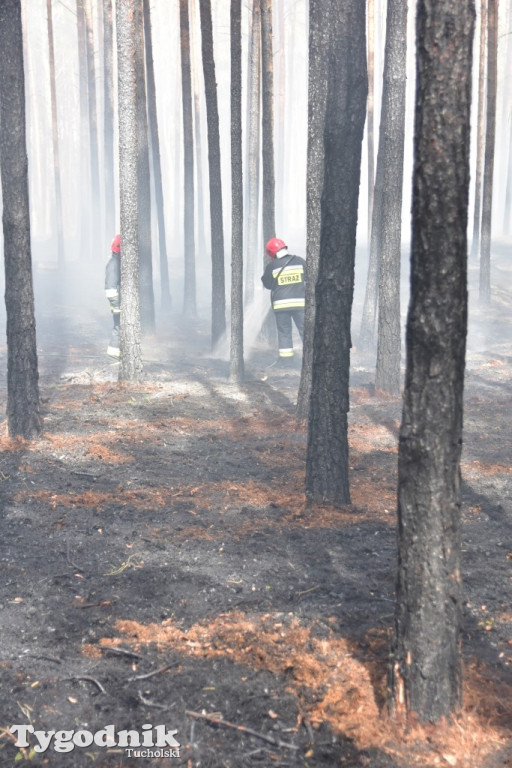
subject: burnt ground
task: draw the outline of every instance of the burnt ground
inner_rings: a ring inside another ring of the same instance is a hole
[[[512,465],[510,443],[512,412],[511,292],[500,286],[493,308],[474,310],[466,386],[463,470],[464,709],[452,722],[424,727],[413,724],[404,730],[387,720],[384,709],[386,663],[394,611],[396,470],[400,401],[374,393],[372,363],[353,351],[350,430],[352,506],[341,511],[326,507],[306,508],[304,496],[305,430],[295,424],[294,409],[300,371],[278,372],[270,349],[259,347],[248,365],[247,382],[239,389],[228,382],[228,364],[208,355],[207,327],[198,322],[191,339],[175,317],[166,333],[145,343],[145,380],[141,385],[121,387],[117,382],[117,365],[103,355],[108,333],[105,317],[52,320],[43,312],[38,324],[44,431],[38,441],[11,441],[2,427],[0,463],[1,520],[0,766],[92,766],[169,765],[242,768],[278,766],[402,768],[445,766],[484,768],[512,765],[512,610],[510,601]],[[40,730],[100,730],[109,724],[138,731],[146,722],[176,730],[180,757],[128,757],[123,748],[77,747],[70,753],[16,748],[7,728],[24,722]],[[1,392],[5,403],[5,368],[2,364]]]

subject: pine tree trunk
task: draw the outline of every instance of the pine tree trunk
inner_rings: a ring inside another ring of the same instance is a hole
[[[374,160],[375,151],[374,130],[374,96],[375,90],[374,86],[375,66],[375,0],[368,0],[367,5],[367,26],[368,30],[367,53],[368,80],[367,120],[367,124],[368,188],[368,244],[370,243],[374,188],[375,165]]]
[[[114,174],[114,114],[113,91],[113,35],[112,12],[112,0],[103,0],[103,39],[104,45],[103,49],[104,71],[104,172],[105,194],[105,208],[104,212],[105,224],[105,243],[111,238],[116,228],[116,204]]]
[[[202,54],[207,116],[210,202],[211,250],[212,268],[212,314],[211,341],[212,349],[226,331],[225,310],[225,278],[222,191],[220,151],[219,120],[213,46],[213,36],[211,10],[211,0],[200,0],[200,9],[202,44]]]
[[[9,435],[33,439],[41,430],[37,352],[31,255],[27,152],[26,147],[25,101],[21,8],[20,0],[2,0],[0,7],[0,117],[1,128],[0,149],[0,169],[2,186],[6,313],[7,317],[7,414]]]
[[[480,253],[480,226],[482,194],[482,179],[485,133],[485,90],[486,34],[487,0],[481,0],[480,11],[480,35],[478,81],[478,106],[476,140],[476,153],[474,206],[473,223],[473,231],[471,253],[472,260],[477,261]]]
[[[144,33],[143,0],[136,0],[136,60],[137,82],[137,118],[138,150],[138,207],[139,223],[138,227],[139,247],[139,274],[141,329],[143,334],[154,333],[155,327],[155,309],[154,302],[151,227],[151,200],[148,125],[146,95],[146,84],[144,60]]]
[[[50,84],[50,94],[52,121],[52,138],[54,173],[55,203],[55,209],[57,236],[57,254],[59,271],[62,273],[64,268],[64,253],[63,220],[59,146],[57,105],[55,75],[55,59],[53,30],[52,7],[52,0],[47,0],[47,22],[49,54]]]
[[[307,210],[306,302],[302,369],[296,411],[298,421],[306,421],[308,417],[312,382],[313,342],[315,319],[315,291],[318,273],[321,230],[321,200],[324,177],[324,134],[327,93],[327,75],[331,0],[309,0],[309,64],[308,87]]]
[[[498,0],[488,0],[487,24],[488,28],[487,43],[487,87],[485,151],[482,202],[481,243],[480,276],[479,296],[480,302],[486,305],[491,304],[491,240],[492,218],[494,162],[496,122],[497,74],[498,18]]]
[[[184,149],[184,310],[185,317],[196,317],[196,312],[195,240],[194,223],[195,214],[194,209],[194,158],[192,108],[189,23],[188,0],[179,0],[180,14],[180,39],[182,82],[183,143]]]
[[[90,150],[89,154],[90,162],[90,169],[91,231],[92,235],[91,239],[92,253],[93,258],[97,261],[103,251],[100,233],[103,231],[102,218],[100,207],[100,189],[97,114],[96,91],[96,80],[94,60],[94,38],[93,34],[91,0],[83,0],[83,9],[84,13],[87,77],[89,136]]]
[[[436,720],[453,712],[460,705],[461,687],[460,640],[461,617],[460,560],[460,460],[462,437],[463,390],[467,320],[467,217],[468,208],[472,46],[474,19],[473,0],[460,1],[455,8],[440,0],[419,0],[417,23],[417,64],[414,165],[413,175],[411,296],[407,326],[407,371],[399,449],[398,506],[398,570],[395,633],[390,664],[391,707],[397,715],[416,713],[423,720]]]
[[[197,209],[197,246],[199,254],[204,254],[208,251],[206,232],[205,193],[205,178],[203,160],[201,93],[199,83],[199,72],[201,68],[201,45],[198,39],[196,17],[196,0],[191,0],[189,5],[190,17],[189,23],[190,33],[191,63],[191,76],[193,100],[193,112],[194,134],[195,166]]]
[[[275,182],[274,159],[274,106],[272,24],[272,0],[261,0],[261,46],[262,68],[262,145],[263,189],[262,211],[263,221],[263,239],[264,243],[276,235],[275,228]]]
[[[145,44],[147,83],[148,116],[151,139],[153,175],[154,179],[156,211],[158,227],[161,301],[162,312],[168,315],[171,305],[171,296],[170,292],[164,209],[163,187],[161,165],[160,145],[157,114],[155,78],[154,72],[151,18],[149,0],[143,0]]]
[[[242,81],[241,40],[241,0],[231,0],[231,18],[230,22],[231,36],[231,178],[232,200],[232,249],[231,272],[231,334],[230,357],[230,376],[233,381],[239,383],[243,380],[244,372],[243,339],[243,180],[242,157]]]
[[[141,337],[139,300],[138,215],[138,156],[137,109],[136,30],[136,0],[117,0],[116,8],[118,84],[120,206],[122,246],[121,271],[121,323],[120,346],[121,353],[119,378],[126,381],[138,381],[142,374]]]
[[[379,266],[378,336],[376,374],[376,388],[397,396],[400,390],[401,328],[400,301],[401,234],[403,174],[405,127],[407,29],[407,0],[388,0],[387,9],[386,38],[382,102],[377,165],[382,164],[382,194],[378,237],[380,249]]]
[[[254,295],[256,272],[260,268],[259,247],[259,198],[260,176],[260,122],[261,114],[260,110],[261,90],[261,11],[260,0],[253,0],[251,33],[249,51],[248,75],[247,158],[247,205],[246,270],[245,299],[246,303],[252,301]]]
[[[357,0],[346,0],[343,4],[333,3],[329,19],[330,41],[324,140],[324,181],[321,202],[321,230],[314,335],[312,386],[309,413],[306,470],[306,494],[309,501],[342,506],[350,503],[348,472],[348,449],[347,416],[349,408],[350,328],[354,281],[355,248],[362,145],[366,106],[367,87],[365,21],[364,5]]]
[[[76,0],[77,28],[77,41],[79,81],[80,121],[80,182],[81,198],[79,212],[80,219],[79,224],[79,238],[81,253],[81,259],[85,262],[93,262],[97,254],[92,253],[92,206],[91,183],[91,144],[90,140],[89,107],[86,30],[84,0]]]

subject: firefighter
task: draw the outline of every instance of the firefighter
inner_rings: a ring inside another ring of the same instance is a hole
[[[114,238],[111,245],[111,256],[106,266],[105,275],[105,293],[110,305],[113,319],[113,328],[107,352],[109,356],[119,359],[120,355],[119,341],[120,337],[120,269],[121,237],[118,233]]]
[[[302,341],[304,328],[305,296],[305,261],[301,257],[289,254],[287,246],[284,241],[278,238],[271,238],[266,244],[266,254],[271,260],[267,265],[261,279],[264,287],[271,291],[271,302],[276,321],[278,337],[279,354],[278,365],[285,366],[293,364],[294,352],[292,338],[292,318],[296,326]]]

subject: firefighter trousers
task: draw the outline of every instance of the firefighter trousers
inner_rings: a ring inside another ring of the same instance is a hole
[[[279,358],[292,358],[294,355],[292,335],[292,318],[299,333],[301,340],[303,339],[304,325],[304,308],[291,309],[274,311],[276,321],[278,337]]]

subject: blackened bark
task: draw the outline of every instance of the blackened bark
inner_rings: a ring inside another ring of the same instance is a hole
[[[182,83],[183,144],[184,148],[184,292],[184,315],[190,317],[196,317],[196,277],[195,272],[194,195],[194,159],[191,82],[189,18],[188,9],[188,0],[179,0],[180,14],[180,40]]]
[[[309,62],[308,85],[307,208],[306,302],[302,368],[297,404],[297,417],[299,421],[306,421],[308,417],[312,383],[313,341],[315,317],[315,292],[318,270],[321,229],[321,199],[324,177],[324,134],[327,93],[327,78],[331,0],[309,0]]]
[[[212,280],[212,335],[211,342],[213,347],[226,331],[225,310],[225,280],[222,191],[218,103],[215,70],[211,8],[211,0],[200,0],[200,8],[202,47],[202,54],[207,120],[209,171]]]
[[[148,125],[146,95],[146,85],[144,59],[144,35],[143,4],[142,0],[136,0],[136,55],[137,89],[138,175],[138,207],[139,223],[138,227],[139,247],[139,278],[141,329],[143,333],[153,333],[155,329],[155,314],[154,299],[151,231],[151,200]]]
[[[151,141],[153,176],[154,174],[155,200],[158,228],[161,302],[162,311],[166,313],[170,310],[171,300],[166,242],[166,235],[164,211],[163,186],[162,180],[160,146],[157,115],[155,78],[154,73],[151,19],[149,0],[143,0],[145,52],[147,84],[147,92],[148,114]]]
[[[491,240],[492,218],[493,184],[496,123],[497,75],[498,23],[498,0],[488,0],[487,26],[488,30],[487,41],[487,90],[485,151],[482,202],[479,299],[484,304],[491,304]]]
[[[321,202],[321,232],[314,335],[312,388],[309,415],[306,472],[306,494],[310,501],[341,506],[349,503],[347,414],[349,407],[350,324],[353,295],[355,250],[362,142],[366,107],[367,84],[364,5],[358,0],[347,0],[343,4],[333,3],[331,11],[327,101],[324,137],[324,184]]]
[[[3,0],[0,4],[0,133],[0,167],[2,186],[4,250],[8,361],[7,366],[7,406],[8,428],[10,436],[34,437],[42,430],[39,406],[38,369],[31,256],[29,202],[28,189],[28,166],[26,146],[25,99],[21,7],[20,0]]]
[[[379,219],[375,223],[378,229],[379,253],[379,295],[377,360],[375,386],[391,395],[398,395],[400,390],[401,333],[400,296],[401,234],[406,91],[407,11],[407,0],[388,0],[387,10],[385,54],[382,103],[377,164],[377,174],[381,170],[382,184]]]
[[[473,0],[463,0],[453,7],[440,0],[419,0],[417,22],[417,69],[412,221],[411,297],[407,326],[407,363],[405,396],[399,444],[398,515],[398,545],[399,549],[395,635],[390,666],[392,707],[398,714],[416,712],[423,720],[436,720],[458,708],[461,692],[460,640],[461,608],[459,560],[460,554],[460,459],[462,438],[463,388],[467,318],[467,214],[468,208],[471,83],[471,60],[474,17]]]
[[[236,382],[241,382],[244,374],[243,343],[243,181],[242,158],[242,72],[241,49],[241,0],[231,0],[231,163],[232,213],[231,299],[231,325],[230,370],[231,379]]]
[[[116,9],[118,84],[120,201],[122,248],[121,265],[121,323],[120,346],[121,354],[119,380],[136,381],[140,379],[142,372],[141,337],[139,300],[138,247],[138,157],[136,39],[135,0],[117,0]]]

